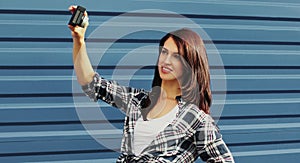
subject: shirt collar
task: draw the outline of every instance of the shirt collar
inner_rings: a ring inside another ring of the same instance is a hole
[[[138,98],[136,95],[139,105],[139,107],[138,107],[141,113],[143,120],[146,121],[147,119],[147,115],[151,109],[150,107],[145,107],[145,103],[146,103],[150,102],[146,100],[149,100],[149,96],[148,95],[150,94],[147,94],[143,92],[143,93],[138,95]],[[184,102],[181,95],[177,96],[175,98],[177,102],[179,110],[179,112],[183,109],[183,105],[184,106],[186,102]]]

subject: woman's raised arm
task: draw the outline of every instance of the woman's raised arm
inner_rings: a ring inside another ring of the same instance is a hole
[[[69,29],[71,30],[73,41],[73,61],[74,67],[76,74],[78,83],[83,86],[91,82],[95,73],[93,69],[86,50],[85,37],[85,33],[87,28],[89,24],[88,21],[84,24],[84,27],[68,25]],[[76,10],[77,6],[70,6],[69,9],[72,13]],[[86,11],[84,16],[88,17],[88,15]]]

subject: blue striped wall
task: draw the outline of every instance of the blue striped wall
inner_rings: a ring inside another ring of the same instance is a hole
[[[87,118],[81,123],[83,115],[78,114],[79,109],[84,109],[88,112],[95,106],[84,97],[77,102],[75,97],[82,97],[81,91],[73,87],[77,87],[72,65],[72,45],[70,33],[66,25],[70,17],[67,7],[72,4],[79,4],[84,6],[88,9],[90,16],[90,26],[87,32],[87,36],[91,36],[99,26],[121,14],[138,10],[149,9],[164,10],[183,15],[201,26],[210,37],[220,54],[224,66],[227,90],[213,88],[214,97],[218,97],[222,92],[226,91],[226,101],[218,124],[225,139],[237,162],[247,163],[258,162],[296,162],[300,157],[300,19],[300,4],[299,0],[231,1],[220,0],[212,1],[205,0],[199,1],[195,0],[183,1],[168,0],[162,1],[154,0],[102,1],[91,0],[87,1],[82,0],[74,1],[60,0],[42,1],[28,0],[24,1],[12,0],[7,1],[1,0],[0,5],[0,146],[0,162],[113,162],[118,155],[117,151],[120,143],[123,113],[99,101],[103,116],[97,119]],[[163,36],[163,32],[151,31],[141,31],[122,38],[113,44],[102,58],[100,64],[95,63],[98,72],[109,78],[113,78],[122,83],[137,87],[149,88],[153,71],[153,65],[141,68],[142,63],[138,59],[116,68],[123,56],[141,47],[148,46],[157,46],[157,41]],[[112,144],[111,148],[101,143],[89,134],[82,123],[97,126],[98,139]],[[100,46],[110,43],[114,38],[105,38],[97,37]],[[177,19],[169,15],[164,15],[168,23],[177,23]],[[139,55],[143,58],[156,55],[152,50]],[[220,69],[222,65],[211,64],[212,74]],[[223,82],[218,75],[211,75],[214,83]],[[92,58],[97,56],[99,51],[95,49],[89,54]],[[126,72],[131,72],[140,69],[133,76],[125,76]],[[214,106],[222,105],[222,101],[214,100]],[[154,17],[140,16],[147,21]],[[116,27],[112,26],[111,33],[115,32]],[[119,74],[111,75],[120,69]],[[150,22],[153,27],[158,24]]]

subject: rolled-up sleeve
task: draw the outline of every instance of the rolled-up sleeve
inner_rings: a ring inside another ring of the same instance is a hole
[[[92,100],[96,102],[98,99],[98,93],[96,89],[97,87],[97,83],[99,83],[100,79],[99,73],[98,75],[97,73],[93,76],[93,80],[89,83],[86,85],[82,86],[82,89],[87,96]]]
[[[108,80],[102,77],[97,73],[96,73],[93,78],[93,79],[89,84],[82,86],[82,89],[87,96],[92,100],[96,102],[96,101],[101,100],[105,102],[126,112],[129,104],[130,98],[135,94],[139,92],[138,90],[130,87],[120,86],[117,82],[112,80]]]
[[[207,121],[203,122],[203,125],[197,130],[196,135],[197,150],[200,157],[203,161],[210,163],[234,163],[234,160],[232,155],[230,151],[225,143],[222,138],[222,136],[219,131],[218,127],[216,126],[211,118],[207,118]]]

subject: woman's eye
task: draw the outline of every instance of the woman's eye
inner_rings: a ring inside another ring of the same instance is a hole
[[[180,54],[174,54],[174,58],[179,60],[181,58]]]
[[[163,54],[167,54],[168,53],[167,50],[164,49],[160,52]]]

